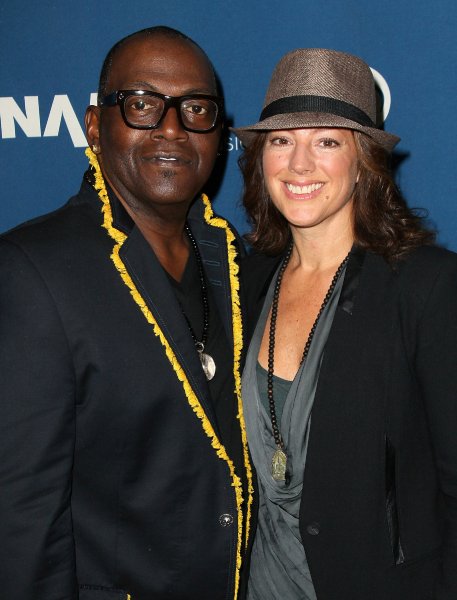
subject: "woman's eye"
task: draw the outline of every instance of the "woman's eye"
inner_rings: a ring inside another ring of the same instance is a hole
[[[321,140],[320,139],[319,145],[320,145],[325,148],[332,148],[336,147],[340,145],[338,141],[334,139],[330,138],[325,138]]]
[[[289,142],[288,138],[281,136],[277,136],[275,137],[271,137],[269,141],[270,143],[271,144],[276,146],[287,145]]]

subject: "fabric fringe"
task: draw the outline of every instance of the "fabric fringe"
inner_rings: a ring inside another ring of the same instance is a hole
[[[235,389],[238,406],[238,412],[237,417],[240,422],[244,459],[248,482],[245,537],[245,545],[247,546],[250,531],[251,517],[251,511],[254,491],[253,486],[252,471],[249,458],[246,430],[243,409],[241,393],[241,367],[240,363],[243,346],[242,327],[242,320],[239,290],[239,268],[236,262],[237,252],[234,244],[235,236],[229,227],[226,220],[220,217],[215,217],[212,208],[211,204],[207,196],[203,194],[202,199],[205,206],[204,219],[210,225],[225,229],[227,243],[230,284],[231,288],[233,335],[234,343],[234,371]],[[239,560],[238,568],[241,568],[241,554],[238,554]]]

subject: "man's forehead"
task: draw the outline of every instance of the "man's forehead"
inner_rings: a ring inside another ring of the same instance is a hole
[[[143,35],[133,38],[120,48],[113,58],[109,80],[117,80],[131,77],[138,73],[152,71],[157,74],[161,73],[164,75],[175,76],[177,71],[182,71],[188,74],[189,78],[196,77],[212,87],[215,86],[214,72],[208,59],[198,46],[183,38],[165,36],[161,34],[150,36]]]

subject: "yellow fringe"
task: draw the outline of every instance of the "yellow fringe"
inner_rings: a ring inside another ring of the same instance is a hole
[[[119,255],[119,251],[127,236],[112,225],[112,213],[106,188],[97,158],[91,149],[87,148],[85,153],[95,172],[95,187],[102,202],[103,226],[116,244],[113,248],[111,258],[123,281],[128,288],[134,300],[164,347],[166,355],[182,385],[189,404],[201,422],[205,433],[211,441],[211,445],[216,451],[217,456],[227,463],[232,479],[232,485],[235,489],[238,518],[238,534],[235,581],[234,600],[237,598],[242,560],[241,555],[243,520],[242,508],[243,498],[242,482],[235,472],[235,468],[224,447],[219,440],[196,395],[190,384],[184,371],[161,329],[135,285]],[[252,472],[249,460],[245,426],[241,398],[240,358],[243,344],[242,339],[242,325],[239,295],[238,267],[236,263],[236,249],[233,244],[235,237],[224,219],[214,217],[209,200],[204,194],[202,198],[205,205],[205,219],[208,224],[225,229],[227,242],[232,303],[232,314],[234,345],[234,370],[235,388],[242,439],[244,458],[248,482],[247,518],[245,534],[245,545],[247,545],[251,516],[251,509],[253,498]]]
[[[238,406],[238,417],[240,424],[245,465],[248,484],[248,493],[246,515],[245,546],[247,546],[250,531],[252,502],[254,490],[253,491],[252,471],[249,458],[247,439],[241,394],[241,369],[240,362],[243,345],[241,308],[239,294],[239,280],[238,276],[239,268],[236,262],[237,251],[234,245],[235,237],[224,218],[215,217],[208,197],[203,193],[202,198],[205,208],[204,217],[207,224],[225,229],[227,244],[232,305],[232,314],[234,349],[234,371],[235,389]],[[241,500],[239,507],[239,542],[237,554],[237,570],[236,589],[239,584],[239,570],[241,566],[241,550],[242,522]]]

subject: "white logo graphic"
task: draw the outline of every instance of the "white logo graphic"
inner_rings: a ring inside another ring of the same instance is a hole
[[[24,112],[18,105],[12,96],[0,98],[0,116],[1,138],[6,139],[16,138],[16,123],[27,137],[55,137],[59,135],[61,122],[65,122],[74,147],[85,147],[87,144],[83,130],[71,103],[68,95],[55,95],[50,110],[43,133],[41,129],[41,116],[38,96],[24,96]],[[89,104],[97,104],[97,93],[91,93]]]
[[[370,67],[371,70],[376,83],[380,89],[382,93],[383,97],[383,103],[382,116],[384,122],[389,114],[391,103],[391,95],[389,87],[384,77],[377,71],[373,68]]]

